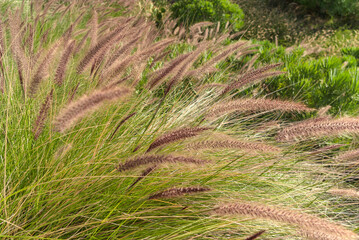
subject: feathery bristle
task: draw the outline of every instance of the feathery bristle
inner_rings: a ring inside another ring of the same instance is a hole
[[[252,68],[254,64],[260,56],[260,54],[258,53],[256,54],[252,57],[250,61],[249,61],[241,68],[241,72],[248,71],[250,71]]]
[[[81,74],[90,63],[101,51],[101,50],[107,46],[112,43],[113,40],[117,37],[120,32],[126,28],[126,25],[121,25],[118,27],[106,37],[100,41],[92,48],[90,50],[81,61],[78,66],[77,68],[77,72]]]
[[[242,99],[234,100],[229,102],[215,105],[209,112],[207,116],[210,118],[215,117],[234,112],[246,112],[251,111],[255,112],[268,111],[280,111],[284,112],[299,111],[309,112],[315,110],[305,106],[305,105],[300,103],[289,101],[285,101],[273,99],[274,100],[268,99],[262,99],[244,98]]]
[[[258,75],[280,66],[284,64],[282,63],[276,63],[274,64],[268,65],[254,70],[249,72],[247,72],[243,74],[239,77],[238,81],[241,81],[243,79],[250,78]]]
[[[327,112],[330,110],[331,106],[329,105],[324,107],[323,107],[318,110],[318,115],[319,117],[323,117],[327,116]]]
[[[341,226],[328,221],[328,220],[317,217],[316,216],[301,212],[287,209],[283,209],[274,207],[252,202],[240,202],[238,203],[234,203],[224,204],[219,206],[214,209],[214,212],[221,215],[234,214],[248,216],[282,222],[298,226],[303,229],[313,229],[334,235],[342,237],[342,239],[357,239],[358,235],[351,231]]]
[[[336,188],[328,190],[328,194],[329,193],[333,195],[345,197],[350,198],[359,198],[359,190],[353,189],[341,189]]]
[[[5,50],[4,32],[3,27],[2,21],[0,19],[0,62],[3,54],[4,54]]]
[[[30,84],[30,92],[31,96],[34,96],[35,95],[42,80],[49,74],[48,71],[49,66],[52,61],[53,57],[55,51],[59,45],[59,42],[56,42],[48,51],[46,55],[42,61],[39,65],[34,75]]]
[[[223,90],[222,95],[223,95],[235,89],[240,88],[249,84],[255,84],[262,80],[272,77],[284,74],[287,72],[277,71],[272,71],[274,72],[270,72],[256,75],[248,77],[244,77],[239,80],[234,82],[230,84]]]
[[[130,189],[140,181],[156,169],[158,167],[155,165],[153,166],[151,166],[142,171],[141,175],[127,188],[127,190]]]
[[[50,108],[53,95],[53,90],[51,90],[51,91],[47,96],[45,100],[40,109],[40,111],[36,120],[33,126],[33,131],[35,140],[39,137],[42,132],[47,115]]]
[[[120,121],[120,122],[117,126],[114,131],[111,135],[109,139],[111,140],[116,133],[120,127],[122,125],[129,119],[137,113],[135,112],[134,112],[130,114]]]
[[[200,55],[211,43],[212,42],[205,42],[201,44],[200,44],[196,50],[190,53],[190,54],[182,63],[181,61],[180,67],[175,73],[174,75],[169,81],[167,85],[166,93],[168,93],[172,87],[176,85],[183,77],[187,75],[187,72],[192,66],[196,60]]]
[[[63,82],[67,65],[68,61],[69,61],[70,57],[75,45],[75,41],[72,41],[66,48],[62,55],[57,69],[55,75],[54,80],[56,84],[61,85]]]
[[[324,118],[323,120],[313,121],[309,121],[305,123],[301,123],[285,128],[279,132],[277,136],[277,140],[282,142],[287,141],[303,140],[308,139],[314,137],[333,136],[338,135],[349,133],[359,133],[359,119],[346,117],[343,117],[338,119],[330,119]]]
[[[190,53],[186,53],[188,54],[182,54],[177,57],[169,62],[165,67],[163,67],[160,69],[151,74],[150,78],[153,78],[149,81],[148,85],[148,88],[151,89],[163,82],[167,76],[177,69],[178,69],[180,63],[189,57]]]
[[[155,64],[156,63],[159,61],[163,60],[171,51],[164,51],[163,53],[159,53],[158,55],[154,57],[152,62],[149,67],[150,69],[153,68],[153,67]]]
[[[199,28],[203,27],[207,27],[213,25],[214,23],[207,21],[203,21],[205,22],[200,22],[195,24],[190,27],[190,32],[193,33],[194,31],[198,31]]]
[[[179,163],[192,164],[201,165],[207,163],[208,163],[208,161],[186,157],[180,156],[176,156],[166,155],[168,156],[160,155],[144,155],[142,156],[136,157],[127,161],[124,163],[120,163],[118,167],[117,168],[118,171],[124,171],[128,170],[144,165],[151,164],[172,163]]]
[[[340,161],[340,162],[352,160],[357,159],[359,159],[359,149],[355,149],[357,150],[352,150],[344,152],[343,152],[336,157],[335,156],[335,160]]]
[[[311,240],[343,240],[343,238],[334,234],[332,234],[328,232],[319,231],[315,229],[301,229],[300,234],[302,236],[306,239]],[[351,239],[353,239],[354,238],[349,238]],[[348,238],[344,238],[347,239],[349,239]]]
[[[98,26],[98,15],[96,10],[93,10],[93,13],[91,21],[91,48],[93,48],[97,43]]]
[[[76,46],[73,52],[73,55],[75,55],[81,50],[85,43],[90,33],[90,29],[82,38],[78,44]]]
[[[20,17],[19,10],[18,10],[9,16],[9,24],[10,34],[12,39],[11,44],[11,49],[14,55],[14,58],[18,68],[19,77],[20,83],[22,87],[24,93],[26,93],[26,84],[27,84],[25,80],[27,79],[29,67],[28,59],[21,45],[21,38],[20,34],[21,30],[20,25],[21,25],[21,21]]]
[[[210,83],[208,84],[202,84],[195,89],[198,91],[200,91],[204,89],[217,88],[222,88],[226,86],[225,84],[217,83]]]
[[[104,102],[109,101],[117,100],[125,96],[130,93],[130,89],[122,87],[117,87],[117,88],[102,90],[98,90],[88,95],[86,95],[75,101],[71,103],[62,110],[57,117],[54,122],[55,128],[56,131],[63,132],[71,126],[75,122],[79,120],[91,111],[101,106]]]
[[[211,190],[210,188],[206,187],[196,186],[192,186],[194,187],[174,187],[160,192],[150,196],[149,199],[153,199],[166,198],[178,197],[187,194],[192,194],[202,192],[206,192]]]
[[[146,59],[152,55],[154,55],[161,51],[163,51],[167,46],[175,41],[174,39],[164,39],[160,41],[145,49],[141,51],[136,52],[134,55],[130,55],[113,63],[111,67],[109,67],[104,72],[101,77],[101,79],[107,79],[115,77],[123,71],[134,62],[141,61]]]
[[[74,88],[73,87],[70,94],[69,92],[70,97],[68,99],[67,103],[73,102],[72,101],[75,95],[80,84],[79,82]]]
[[[196,136],[202,132],[210,129],[212,128],[204,127],[197,127],[193,128],[184,128],[167,133],[157,138],[149,147],[147,151],[148,152],[149,152],[158,147],[164,145],[183,139],[184,139]]]
[[[189,72],[187,75],[190,76],[197,77],[201,77],[203,74],[208,73],[208,69],[212,69],[217,63],[223,60],[235,52],[239,50],[243,50],[241,49],[249,43],[241,41],[236,43],[235,43],[228,46],[223,49],[219,54],[215,56],[207,62],[202,66]],[[246,48],[249,48],[253,46],[250,46]]]
[[[265,232],[265,230],[261,230],[263,231],[260,231],[249,237],[244,240],[252,240],[256,239],[260,236]]]
[[[140,38],[141,37],[135,37],[135,38],[128,42],[120,48],[117,51],[110,59],[106,64],[107,66],[111,66],[119,57],[128,55],[133,49],[138,42]]]
[[[229,149],[240,149],[252,151],[274,152],[279,152],[282,150],[281,149],[274,146],[271,146],[263,143],[253,142],[245,142],[233,140],[226,140],[222,141],[207,141],[197,142],[187,145],[190,149],[216,149],[220,148]]]
[[[236,82],[233,83],[231,83],[236,85],[236,89],[237,88],[247,85],[248,83],[252,83],[256,81],[257,79],[261,79],[262,74],[270,70],[278,67],[282,65],[282,63],[275,63],[277,64],[273,64],[262,67],[245,73],[240,76]],[[253,59],[255,59],[254,57]],[[280,73],[279,71],[278,73]]]
[[[316,151],[309,152],[310,155],[314,155],[327,152],[331,150],[340,148],[341,147],[346,145],[344,144],[334,144],[332,145],[323,147],[315,150]]]

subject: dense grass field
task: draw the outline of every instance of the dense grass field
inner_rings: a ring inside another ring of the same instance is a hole
[[[0,192],[0,239],[329,239],[358,239],[359,227],[358,140],[359,118],[339,114],[334,117],[328,113],[330,107],[317,108],[279,96],[265,88],[262,82],[288,78],[288,74],[278,61],[257,62],[259,46],[248,40],[240,39],[231,31],[231,27],[208,22],[198,23],[188,28],[177,24],[176,20],[164,18],[161,26],[153,18],[156,8],[151,1],[110,0],[106,1],[86,0],[66,1],[54,0],[50,1],[0,1]]]

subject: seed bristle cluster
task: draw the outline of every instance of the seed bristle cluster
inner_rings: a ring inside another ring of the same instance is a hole
[[[240,202],[236,203],[231,203],[220,205],[214,209],[214,213],[221,215],[239,215],[250,216],[256,218],[266,219],[285,223],[297,226],[303,229],[310,230],[314,230],[319,232],[328,233],[335,236],[340,237],[344,240],[353,240],[358,238],[358,235],[351,231],[341,226],[328,221],[329,220],[324,219],[305,213],[298,211],[274,207],[253,202]]]
[[[56,131],[63,132],[69,128],[73,123],[77,121],[83,117],[91,111],[97,108],[107,101],[111,101],[119,99],[124,97],[131,92],[129,88],[121,87],[116,88],[103,90],[98,90],[88,95],[82,97],[76,101],[72,102],[62,110],[56,118],[54,122],[54,126]]]
[[[44,127],[46,118],[48,114],[48,112],[50,108],[53,96],[53,90],[51,90],[51,91],[47,96],[44,102],[41,107],[38,115],[33,127],[34,138],[37,139],[40,135],[41,134]]]
[[[246,240],[252,240],[256,239],[261,236],[261,235],[265,233],[265,230],[261,230],[263,231],[260,231],[245,239]]]
[[[359,149],[354,149],[356,150],[352,150],[340,153],[339,155],[335,157],[335,161],[336,160],[340,162],[342,162],[352,160],[358,160],[358,164],[359,162]]]
[[[193,194],[197,193],[210,191],[211,189],[207,187],[197,186],[193,186],[191,187],[174,187],[157,193],[150,196],[149,199],[169,198],[178,197],[179,197],[186,194]]]
[[[207,141],[197,142],[187,145],[191,149],[221,149],[219,148],[228,149],[240,149],[250,151],[274,152],[279,152],[282,150],[281,149],[274,146],[271,146],[263,143],[255,142],[248,142],[233,140],[225,140],[221,141]]]
[[[173,131],[165,134],[157,138],[149,147],[147,151],[148,152],[149,152],[158,147],[164,145],[183,139],[190,138],[198,135],[202,132],[210,129],[212,128],[206,127],[196,127],[192,128],[184,128]]]
[[[67,66],[68,61],[70,60],[71,54],[75,46],[75,41],[73,41],[67,46],[66,46],[65,50],[63,53],[59,63],[55,74],[54,81],[56,84],[61,85],[63,82]]]
[[[40,84],[43,79],[48,75],[49,75],[49,67],[52,62],[56,49],[59,47],[60,43],[61,42],[57,42],[53,44],[53,45],[48,51],[44,58],[40,63],[34,75],[30,84],[30,95],[33,96],[36,94]]]
[[[329,193],[333,195],[340,196],[344,197],[351,198],[359,199],[359,190],[355,189],[344,189],[335,188],[328,190],[328,194]]]
[[[221,116],[229,113],[236,112],[264,112],[271,111],[292,112],[290,111],[307,112],[314,111],[314,109],[308,107],[303,104],[295,102],[272,99],[264,99],[245,98],[241,99],[235,100],[225,103],[217,104],[208,112],[207,117],[210,118]]]
[[[118,167],[117,168],[118,171],[124,171],[128,170],[144,165],[151,164],[172,163],[178,163],[191,164],[202,165],[208,163],[208,161],[189,157],[178,156],[164,155],[144,155],[142,156],[136,157],[125,162],[124,163],[120,163]]]
[[[134,186],[140,181],[156,169],[157,167],[158,166],[155,165],[151,166],[142,171],[141,175],[126,189],[130,189]]]
[[[282,63],[278,63],[276,64],[268,65],[261,68],[259,68],[243,74],[237,80],[230,84],[223,90],[222,94],[224,94],[234,89],[239,88],[240,88],[249,84],[254,84],[261,80],[271,77],[277,76],[286,73],[284,72],[278,71],[266,73],[266,72],[270,70],[278,67],[282,65]]]
[[[282,142],[286,141],[290,141],[303,140],[315,137],[333,136],[345,134],[354,134],[359,132],[359,119],[346,117],[335,119],[321,119],[317,121],[310,121],[303,123],[296,124],[283,129],[279,132],[277,136],[277,140]]]

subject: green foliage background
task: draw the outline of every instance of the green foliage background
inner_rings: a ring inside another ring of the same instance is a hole
[[[180,0],[173,3],[170,7],[174,17],[178,18],[179,22],[185,23],[190,25],[194,23],[204,21],[221,22],[222,25],[225,25],[227,21],[232,25],[235,30],[239,30],[243,25],[244,13],[237,4],[232,3],[228,0]]]

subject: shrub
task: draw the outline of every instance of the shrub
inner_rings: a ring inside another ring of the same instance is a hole
[[[273,44],[265,41],[260,43],[260,56],[257,61],[257,64],[265,63],[280,62],[284,63],[282,70],[287,71],[288,75],[279,76],[267,81],[262,85],[264,93],[274,95],[278,97],[290,99],[300,99],[311,107],[319,108],[329,105],[333,107],[329,110],[335,114],[340,112],[347,113],[355,113],[359,106],[359,73],[357,69],[358,61],[352,55],[321,57],[314,59],[304,55],[305,52],[303,48],[297,48],[289,52],[283,47],[277,47]],[[349,52],[347,49],[342,51]]]
[[[359,2],[356,0],[294,0],[297,2],[303,5],[309,9],[311,10],[318,11],[331,16],[341,17],[350,19],[350,18],[359,20]]]
[[[178,18],[179,22],[185,23],[189,25],[199,22],[204,21],[220,22],[224,26],[227,21],[233,26],[234,30],[240,29],[243,25],[243,20],[244,16],[243,12],[237,4],[232,3],[228,0],[179,0],[172,4],[171,9],[175,18]]]

